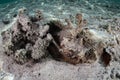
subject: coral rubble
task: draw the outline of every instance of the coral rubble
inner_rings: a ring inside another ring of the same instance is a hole
[[[56,44],[51,43],[50,46],[51,47],[48,47],[49,52],[50,52],[53,57],[58,58],[58,60],[62,60],[73,64],[84,63],[91,63],[96,61],[102,58],[99,58],[102,56],[103,52],[105,46],[103,45],[102,44],[100,48],[101,41],[98,41],[91,37],[95,35],[94,34],[93,35],[91,31],[90,33],[90,29],[86,28],[85,27],[85,26],[87,22],[84,18],[83,20],[82,14],[76,14],[77,26],[75,27],[71,25],[72,23],[71,21],[67,19],[68,20],[64,20],[67,22],[67,25],[63,25],[61,22],[57,21],[52,21],[49,23],[50,27],[50,32],[53,37],[55,42],[54,43]],[[56,29],[53,29],[54,28]]]
[[[107,48],[108,46],[106,42],[101,39],[104,37],[103,35],[98,37],[94,29],[87,28],[87,20],[83,19],[82,14],[76,14],[75,18],[77,19],[75,20],[77,25],[75,26],[71,25],[73,24],[71,20],[69,19],[65,19],[66,25],[59,21],[51,21],[47,24],[42,25],[40,22],[43,17],[41,11],[37,10],[34,16],[29,16],[25,13],[26,9],[22,8],[24,9],[20,9],[18,15],[17,14],[17,19],[14,25],[12,25],[12,27],[6,31],[5,31],[2,33],[4,48],[5,53],[8,55],[13,55],[15,61],[21,64],[23,64],[30,60],[31,59],[35,60],[39,60],[44,57],[48,54],[50,54],[54,59],[71,63],[71,64],[86,63],[92,63],[96,61],[101,61],[104,65],[105,66],[109,65],[109,64],[112,59],[111,54],[107,51],[108,49]],[[108,27],[107,31],[110,33],[111,31],[111,27]],[[117,43],[119,44],[120,42],[119,38],[116,38]]]
[[[11,26],[13,27],[8,30],[3,32],[2,32],[4,48],[5,53],[8,55],[13,55],[16,62],[20,63],[21,64],[25,63],[26,62],[30,59],[32,58],[32,59],[36,60],[40,59],[47,54],[47,46],[48,48],[50,41],[51,43],[51,35],[48,33],[49,27],[48,25],[44,25],[41,27],[38,23],[32,22],[30,18],[25,13],[26,10],[23,8],[24,9],[20,9],[18,15],[17,14],[17,19],[14,25]],[[38,20],[39,21],[38,17],[36,20]],[[38,16],[38,15],[39,14],[35,15]]]

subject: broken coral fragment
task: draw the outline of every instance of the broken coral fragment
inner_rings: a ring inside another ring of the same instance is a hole
[[[67,28],[66,29],[65,25],[61,24],[61,22],[57,22],[57,23],[53,21],[54,22],[49,23],[50,27],[50,30],[55,42],[53,43],[55,44],[51,44],[49,48],[48,46],[48,49],[52,56],[53,54],[53,57],[62,57],[58,60],[61,60],[74,64],[86,62],[90,62],[88,60],[90,59],[94,61],[92,62],[96,61],[96,54],[98,54],[94,51],[93,50],[91,54],[88,54],[86,51],[86,50],[89,46],[87,45],[89,44],[91,48],[93,44],[94,47],[95,45],[94,39],[93,41],[90,37],[92,35],[88,34],[87,33],[87,29],[84,28],[82,23],[83,19],[82,20],[82,15],[78,14],[80,15],[78,15],[75,17],[79,20],[79,24],[78,24],[77,28],[71,26],[71,22],[68,20],[65,21],[69,24],[67,24]],[[52,29],[53,25],[55,29],[56,27],[56,30],[54,30]],[[53,51],[53,48],[55,49],[57,49]],[[61,56],[58,55],[61,54]],[[91,55],[89,56],[86,55]],[[57,50],[57,52],[55,51]]]
[[[60,60],[68,62],[73,64],[84,63],[93,63],[93,62],[101,60],[105,65],[108,65],[111,60],[111,54],[109,58],[109,53],[107,59],[104,58],[104,54],[105,56],[106,54],[104,50],[104,48],[107,46],[103,43],[105,42],[109,39],[108,38],[107,34],[103,35],[102,31],[97,32],[99,31],[96,30],[87,28],[84,27],[86,23],[86,21],[82,18],[82,14],[78,14],[76,15],[77,23],[77,27],[71,26],[72,24],[69,19],[66,20],[67,24],[67,25],[62,24],[60,21],[54,21],[49,23],[50,27],[50,33],[52,34],[54,41],[51,45],[50,43],[50,47],[48,47],[48,49],[50,53],[56,60]],[[85,23],[83,22],[85,21]],[[106,37],[106,41],[105,39]]]
[[[28,59],[41,59],[43,55],[44,56],[47,52],[47,47],[48,47],[51,40],[52,39],[50,34],[48,34],[49,26],[47,25],[43,25],[41,29],[41,24],[35,23],[31,21],[29,16],[25,14],[25,10],[24,9],[20,9],[18,14],[17,17],[16,21],[12,26],[11,28],[6,31],[2,33],[4,49],[5,53],[10,54],[8,55],[13,55],[14,59],[17,63],[23,64],[27,62],[28,61],[30,60]]]
[[[47,54],[47,47],[48,47],[51,40],[49,37],[49,35],[46,35],[48,36],[44,39],[39,38],[35,43],[35,44],[32,49],[32,53],[31,57],[36,60],[37,60],[43,57]]]
[[[27,63],[27,54],[26,56],[27,52],[25,49],[19,49],[21,50],[17,50],[15,53],[15,61],[21,64],[25,63],[26,61]]]

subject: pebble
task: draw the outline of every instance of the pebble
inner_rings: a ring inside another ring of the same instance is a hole
[[[10,20],[8,19],[2,19],[2,22],[5,24],[9,24],[10,22]]]

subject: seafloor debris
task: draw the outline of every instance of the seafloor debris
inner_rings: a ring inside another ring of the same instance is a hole
[[[9,24],[10,22],[10,20],[5,18],[6,19],[2,19],[2,22],[5,24]]]
[[[65,23],[66,21],[67,25],[65,25],[59,21],[51,21],[46,25],[41,26],[40,20],[43,19],[41,13],[41,11],[37,10],[35,14],[35,16],[31,17],[25,14],[26,9],[20,9],[18,15],[17,14],[17,19],[14,25],[9,30],[5,31],[2,33],[3,39],[4,49],[6,54],[9,55],[13,55],[15,61],[21,64],[22,64],[30,60],[31,59],[35,60],[39,60],[47,54],[49,54],[54,58],[57,60],[64,61],[74,64],[81,63],[92,63],[98,60],[100,60],[106,65],[108,65],[111,59],[111,55],[106,52],[105,50],[106,46],[101,43],[105,43],[97,39],[93,38],[94,34],[92,33],[91,32],[89,28],[85,28],[86,24],[87,26],[87,22],[84,18],[83,20],[82,14],[76,14],[76,21],[77,25],[75,26],[73,26],[71,20],[69,19],[65,19]],[[109,58],[104,58],[107,56]]]
[[[47,25],[43,25],[43,27],[42,27],[37,23],[32,22],[28,16],[24,13],[25,10],[24,9],[20,9],[19,12],[18,16],[17,14],[17,19],[15,24],[8,30],[2,33],[3,39],[4,49],[6,54],[9,55],[13,55],[16,62],[20,63],[21,64],[25,63],[26,62],[30,59],[32,58],[32,59],[36,60],[40,59],[47,54],[47,47],[48,47],[52,37],[50,36],[52,35],[48,34],[49,26]]]
[[[57,60],[62,60],[73,64],[82,63],[90,63],[94,62],[98,60],[100,60],[106,64],[107,65],[108,65],[111,59],[109,59],[108,58],[106,63],[106,59],[107,58],[103,58],[106,57],[106,53],[104,51],[105,45],[103,45],[104,43],[97,39],[95,39],[93,38],[94,34],[91,33],[89,28],[85,28],[84,26],[86,25],[87,21],[82,19],[82,14],[78,14],[76,15],[77,23],[77,27],[74,27],[70,21],[69,19],[65,20],[67,23],[67,25],[63,25],[60,21],[52,21],[47,25],[50,25],[50,30],[48,31],[52,34],[54,41],[54,43],[51,43],[49,48],[48,46],[48,49],[51,55]],[[111,58],[111,56],[109,57]]]

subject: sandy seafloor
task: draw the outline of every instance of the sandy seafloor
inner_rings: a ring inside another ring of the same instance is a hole
[[[59,20],[64,21],[64,19],[69,17],[69,15],[73,15],[73,16],[77,13],[82,13],[85,19],[87,19],[90,24],[95,24],[95,22],[98,26],[99,25],[99,21],[96,21],[102,18],[108,19],[113,18],[120,17],[120,1],[118,0],[113,0],[115,1],[109,0],[51,0],[53,1],[49,0],[18,0],[14,1],[16,0],[12,1],[11,2],[2,4],[2,2],[0,2],[0,21],[1,23],[2,19],[6,19],[11,20],[12,23],[12,19],[15,13],[16,15],[18,10],[19,9],[24,7],[27,8],[28,11],[30,15],[33,15],[33,12],[38,9],[40,9],[43,13],[44,17],[48,19],[46,20],[57,20],[55,19]],[[6,28],[1,26],[0,26],[0,28]]]
[[[4,30],[9,27],[11,26],[7,25],[3,25],[2,23],[2,19],[5,18],[9,19],[12,23],[13,19],[13,17],[12,16],[17,13],[17,11],[19,8],[26,7],[32,16],[33,11],[37,10],[35,9],[40,9],[43,13],[44,16],[46,20],[60,20],[64,23],[64,19],[69,17],[69,15],[73,15],[73,16],[77,13],[82,13],[84,18],[87,19],[88,23],[88,27],[98,29],[99,26],[102,25],[110,24],[113,25],[117,24],[117,23],[114,23],[114,19],[118,19],[118,23],[117,27],[118,25],[120,28],[120,1],[116,2],[116,5],[114,1],[113,3],[106,0],[101,1],[99,0],[75,0],[77,1],[71,0],[67,1],[63,0],[57,0],[59,1],[54,0],[50,1],[51,0],[21,0],[13,2],[10,3],[0,4],[0,29],[1,27],[0,31]],[[30,63],[27,63],[23,65],[16,64],[12,59],[8,57],[3,54],[2,43],[1,36],[0,39],[0,64],[0,68],[1,72],[0,73],[0,80],[114,80],[119,80],[120,78],[114,78],[112,79],[111,76],[112,71],[118,71],[119,74],[120,70],[120,61],[112,62],[110,66],[106,67],[100,66],[102,65],[98,63],[88,64],[83,64],[73,65],[63,62],[56,61],[51,58],[47,58],[38,63],[34,64],[28,65]],[[102,35],[102,36],[113,37],[112,35],[107,34],[103,31],[102,33],[98,33],[98,37]],[[120,46],[118,46],[118,54],[120,51]],[[7,77],[7,79],[3,79],[2,75],[3,76]],[[3,66],[1,71],[1,65],[3,61]],[[115,33],[119,35],[120,33],[120,32]],[[112,74],[113,76],[115,75],[113,74]],[[114,6],[113,4],[114,2]]]

